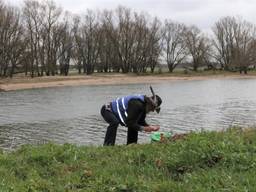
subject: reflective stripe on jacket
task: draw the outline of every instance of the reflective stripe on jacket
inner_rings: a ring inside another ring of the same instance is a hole
[[[126,126],[126,120],[128,115],[127,114],[128,104],[131,99],[138,99],[144,102],[144,95],[129,95],[131,96],[126,96],[121,98],[117,98],[117,99],[111,102],[111,105],[113,113],[117,116],[119,120],[122,125]]]

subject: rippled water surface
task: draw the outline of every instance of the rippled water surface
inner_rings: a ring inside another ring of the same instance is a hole
[[[50,88],[5,92],[0,92],[0,147],[6,149],[12,149],[23,144],[31,143],[35,144],[47,142],[66,143],[72,143],[80,145],[102,145],[107,124],[103,120],[99,113],[101,106],[105,103],[117,97],[129,94],[150,94],[149,84],[132,85],[85,86],[73,87]],[[225,80],[184,81],[170,81],[153,85],[155,92],[161,96],[163,100],[162,110],[160,114],[151,113],[147,118],[148,122],[154,124],[160,124],[163,131],[172,131],[175,133],[181,133],[193,130],[220,130],[234,125],[249,126],[254,126],[256,119],[256,80],[252,79],[233,79]],[[118,130],[117,139],[117,144],[124,144],[126,141],[126,129],[120,126]],[[149,142],[149,134],[143,133],[139,133],[139,143]]]

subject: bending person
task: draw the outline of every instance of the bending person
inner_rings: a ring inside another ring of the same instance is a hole
[[[150,86],[153,96],[139,95],[132,95],[119,98],[107,104],[102,106],[101,110],[101,114],[105,120],[109,125],[106,132],[104,143],[104,145],[115,145],[116,135],[119,124],[128,127],[127,144],[137,143],[138,137],[138,131],[143,131],[147,132],[158,131],[161,126],[148,125],[146,121],[145,122],[146,115],[150,112],[156,111],[158,114],[160,111],[160,106],[162,102],[161,98],[157,94],[156,96],[153,90]]]

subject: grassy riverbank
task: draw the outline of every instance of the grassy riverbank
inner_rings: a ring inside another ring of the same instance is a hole
[[[141,145],[120,146],[110,147],[79,147],[67,144],[60,146],[61,145],[48,144],[40,146],[25,146],[15,152],[7,153],[2,152],[0,155],[0,191],[72,191],[121,191],[125,192],[132,191],[173,191],[177,192],[192,191],[254,191],[256,188],[255,174],[256,170],[256,132],[254,129],[243,131],[240,129],[234,129],[224,132],[205,132],[198,134],[191,134],[184,139],[169,142]]]

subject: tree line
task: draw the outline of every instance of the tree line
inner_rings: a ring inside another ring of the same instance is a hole
[[[255,25],[239,17],[226,16],[218,20],[212,28],[212,35],[203,33],[196,25],[190,26],[168,19],[162,22],[156,17],[152,17],[147,13],[137,13],[126,7],[119,6],[114,10],[107,10],[99,11],[87,10],[84,14],[76,15],[62,10],[54,1],[48,0],[39,1],[33,0],[24,0],[21,8],[10,6],[0,0],[0,77],[11,77],[16,73],[24,73],[30,77],[41,76],[68,75],[71,70],[88,75],[98,72],[144,73],[148,68],[152,72],[161,64],[167,64],[169,72],[173,72],[176,67],[181,65],[192,70],[196,71],[202,66],[215,69],[230,70],[236,69],[247,72],[248,67],[255,65],[256,55],[256,35]]]

